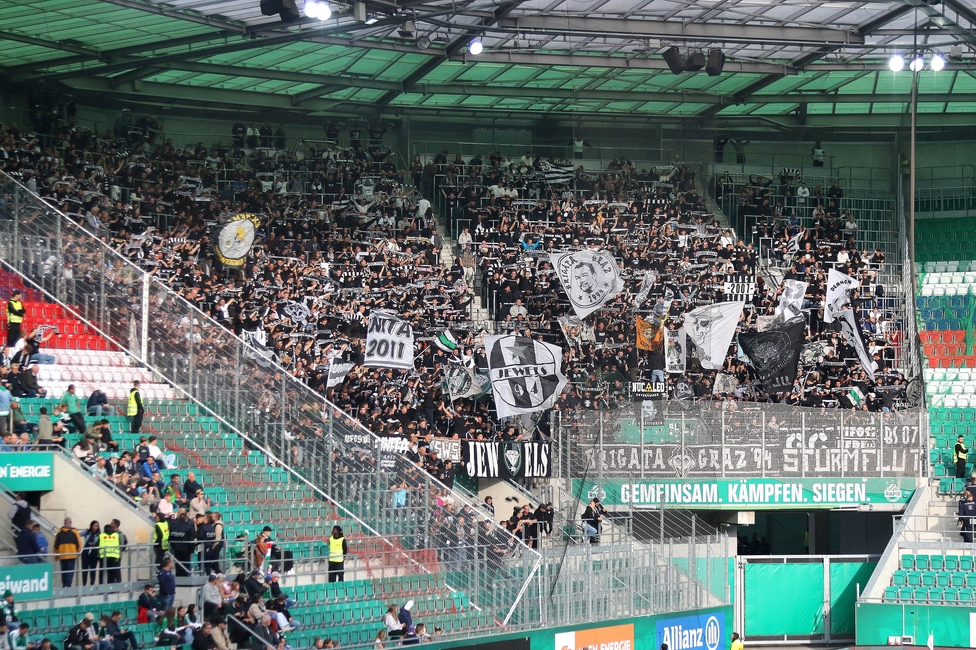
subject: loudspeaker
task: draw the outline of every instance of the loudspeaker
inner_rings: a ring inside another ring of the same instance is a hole
[[[685,62],[686,69],[690,71],[699,71],[704,67],[706,62],[704,54],[698,50],[694,52],[690,52]]]
[[[262,15],[271,15],[278,14],[283,22],[294,22],[300,19],[300,14],[297,6],[295,0],[261,0],[260,5]]]
[[[708,75],[711,76],[718,76],[722,73],[726,57],[720,49],[711,49],[709,51],[707,63],[705,68]]]
[[[681,74],[685,69],[685,63],[678,50],[676,47],[670,47],[663,53],[663,57],[673,74]]]

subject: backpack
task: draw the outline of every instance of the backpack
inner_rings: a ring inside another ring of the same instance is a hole
[[[17,505],[17,510],[10,522],[17,528],[22,528],[31,520],[31,509],[29,505],[25,506]]]

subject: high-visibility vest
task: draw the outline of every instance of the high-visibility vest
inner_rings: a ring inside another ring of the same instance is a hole
[[[344,558],[343,547],[344,537],[337,538],[333,537],[329,537],[329,562],[343,562]]]
[[[116,532],[111,534],[102,533],[99,537],[99,557],[103,559],[120,559],[121,555],[120,548],[120,535]]]
[[[13,309],[8,309],[8,322],[18,324],[23,322],[23,316],[11,312],[20,311],[23,309],[22,302],[10,299],[9,306]]]
[[[963,445],[957,443],[954,448],[953,462],[957,462],[960,460],[964,460],[968,459],[968,449]]]
[[[169,550],[170,546],[170,536],[169,525],[167,521],[162,521],[157,523],[156,527],[160,546],[163,551]]]
[[[127,416],[132,417],[138,415],[138,404],[136,398],[137,393],[138,395],[138,389],[133,388],[130,391],[128,399],[127,408]]]

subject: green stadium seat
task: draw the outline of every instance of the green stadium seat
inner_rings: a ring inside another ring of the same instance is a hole
[[[933,571],[943,571],[945,564],[945,560],[944,556],[940,555],[930,555],[930,569]]]
[[[974,566],[973,562],[974,558],[971,556],[966,555],[960,557],[959,566],[960,571],[968,572],[972,571]]]
[[[911,570],[915,568],[915,564],[914,562],[915,556],[912,554],[901,554],[901,569],[906,570]]]
[[[936,585],[937,573],[933,571],[924,571],[922,574],[922,587],[933,587]]]
[[[915,568],[919,570],[924,571],[928,570],[930,566],[929,561],[929,555],[915,555]]]
[[[949,587],[951,583],[951,573],[943,571],[939,571],[936,575],[936,585],[940,587]]]

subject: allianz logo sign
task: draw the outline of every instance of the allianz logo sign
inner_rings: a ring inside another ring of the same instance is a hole
[[[666,644],[669,650],[720,650],[724,636],[724,613],[719,613],[661,620],[657,622],[657,636],[661,644]]]

